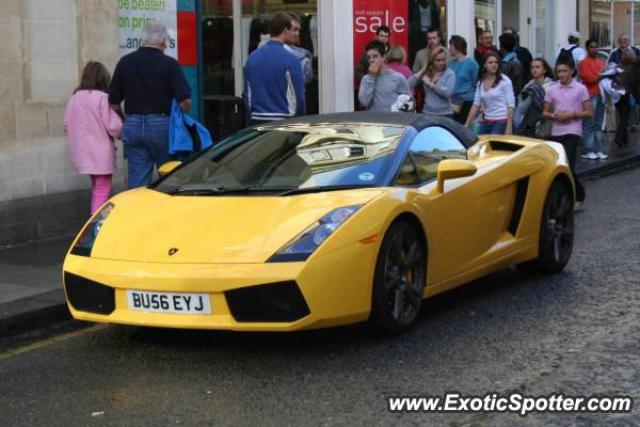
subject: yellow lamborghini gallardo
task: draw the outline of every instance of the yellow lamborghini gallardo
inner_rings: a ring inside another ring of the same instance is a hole
[[[574,184],[563,147],[555,143],[510,136],[483,136],[478,138],[451,120],[404,113],[345,113],[298,118],[242,130],[185,163],[171,162],[160,169],[161,178],[150,187],[132,190],[113,197],[85,225],[68,252],[63,267],[64,286],[69,308],[75,319],[132,325],[248,331],[287,331],[327,327],[365,321],[386,332],[401,332],[413,325],[424,299],[510,265],[547,273],[560,272],[571,257],[574,223]]]

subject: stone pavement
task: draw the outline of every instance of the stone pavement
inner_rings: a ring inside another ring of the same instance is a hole
[[[69,319],[70,315],[66,307],[62,285],[62,262],[73,238],[72,236],[65,236],[58,239],[13,247],[0,248],[0,312],[0,338],[33,330]],[[595,176],[610,173],[640,162],[640,135],[632,133],[630,138],[634,141],[623,149],[610,142],[603,147],[610,157],[605,161],[580,160],[577,169],[581,177]],[[589,202],[587,194],[586,208]]]

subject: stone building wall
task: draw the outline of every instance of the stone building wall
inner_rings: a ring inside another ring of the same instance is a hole
[[[1,0],[0,5],[0,39],[4,41],[0,54],[0,246],[72,233],[88,217],[87,177],[77,175],[72,166],[62,123],[65,105],[77,83],[84,64],[91,60],[102,61],[111,71],[119,58],[117,0]],[[116,177],[116,183],[123,181],[121,168]]]

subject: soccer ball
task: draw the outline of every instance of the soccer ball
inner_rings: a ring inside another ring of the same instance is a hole
[[[415,101],[412,96],[403,94],[398,96],[395,102],[391,107],[391,112],[411,112],[415,111]]]

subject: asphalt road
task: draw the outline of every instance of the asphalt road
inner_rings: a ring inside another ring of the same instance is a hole
[[[289,335],[175,331],[99,326],[55,336],[0,352],[0,424],[6,426],[199,425],[494,425],[640,425],[640,168],[585,183],[589,194],[584,210],[578,213],[576,244],[572,260],[564,272],[552,277],[532,277],[510,268],[427,303],[416,329],[403,336],[390,338],[372,337],[363,326]],[[387,395],[441,395],[448,391],[475,394],[521,392],[532,396],[560,392],[571,395],[630,395],[636,400],[632,414],[533,414],[523,418],[513,414],[439,414],[387,412]]]

